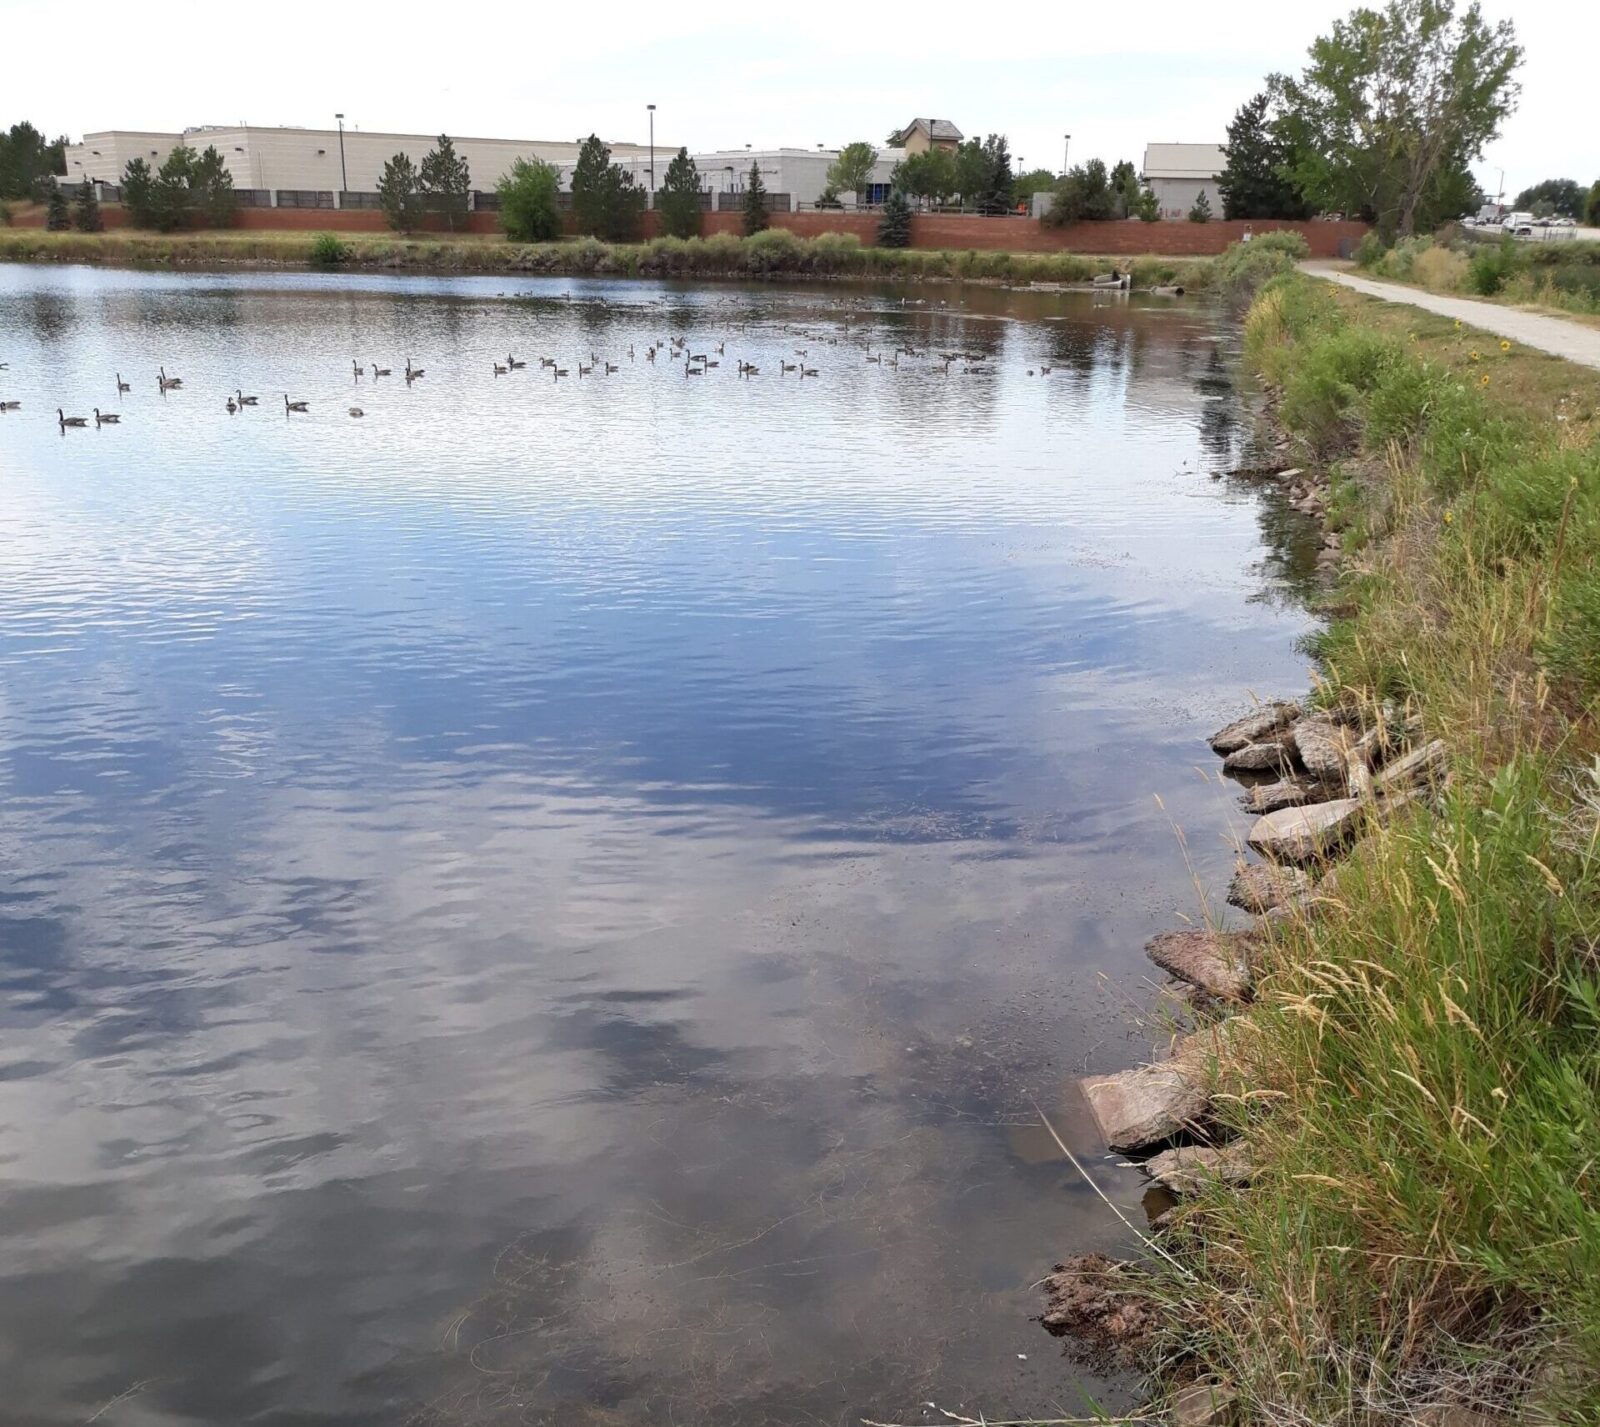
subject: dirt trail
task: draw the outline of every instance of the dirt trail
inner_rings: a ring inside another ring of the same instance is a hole
[[[1388,301],[1407,304],[1441,315],[1529,347],[1600,371],[1600,330],[1559,318],[1531,313],[1481,300],[1450,297],[1356,275],[1330,262],[1303,262],[1300,269],[1313,277],[1343,285],[1363,294]]]

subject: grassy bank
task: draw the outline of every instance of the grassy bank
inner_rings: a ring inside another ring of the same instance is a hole
[[[661,238],[638,244],[610,244],[588,239],[529,245],[470,235],[446,238],[272,231],[211,231],[165,234],[120,229],[97,234],[53,233],[35,228],[0,228],[0,260],[129,265],[310,265],[378,269],[740,278],[780,275],[918,280],[1000,280],[1020,282],[1083,282],[1110,269],[1131,270],[1137,287],[1177,281],[1198,290],[1208,282],[1212,261],[1151,256],[1115,259],[1068,253],[1051,254],[878,248],[863,245],[853,235],[830,234],[807,240],[777,229],[749,239],[723,235],[687,240]]]
[[[1463,230],[1451,230],[1437,235],[1403,240],[1386,249],[1375,238],[1363,244],[1357,255],[1359,265],[1372,275],[1443,293],[1473,297],[1570,316],[1600,326],[1600,244],[1574,241],[1531,243],[1466,236]]]
[[[1278,1424],[1425,1423],[1441,1406],[1469,1406],[1521,1422],[1600,1422],[1600,728],[1600,382],[1593,374],[1412,311],[1368,302],[1292,274],[1265,286],[1247,317],[1247,349],[1304,461],[1330,466],[1349,563],[1319,646],[1325,703],[1405,702],[1452,751],[1451,782],[1436,804],[1366,839],[1338,869],[1336,890],[1304,918],[1271,928],[1256,1004],[1234,1022],[1221,1118],[1249,1142],[1257,1172],[1248,1190],[1215,1189],[1185,1202],[1143,1272],[1147,1291],[1167,1308],[1160,1349],[1168,1381],[1213,1372],[1238,1391],[1237,1421]]]

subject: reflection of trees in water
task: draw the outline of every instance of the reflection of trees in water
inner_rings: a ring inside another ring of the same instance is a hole
[[[1217,467],[1226,467],[1233,457],[1238,426],[1238,409],[1233,381],[1219,348],[1213,344],[1203,368],[1196,379],[1195,386],[1202,399],[1198,431],[1202,451]]]

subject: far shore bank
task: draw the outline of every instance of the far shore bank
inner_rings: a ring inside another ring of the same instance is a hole
[[[610,244],[587,237],[533,245],[475,236],[333,234],[291,231],[231,230],[163,234],[125,229],[97,233],[51,232],[35,228],[0,229],[0,261],[169,267],[301,267],[324,271],[337,270],[719,278],[874,279],[898,282],[992,282],[1084,284],[1113,271],[1129,276],[1135,289],[1177,284],[1190,291],[1205,288],[1211,280],[1212,259],[1147,255],[1110,257],[1086,254],[868,247],[848,233],[802,238],[777,228],[748,239],[725,234],[686,240],[659,238],[637,243]]]

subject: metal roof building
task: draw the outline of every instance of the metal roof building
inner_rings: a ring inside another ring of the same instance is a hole
[[[1150,143],[1146,148],[1141,176],[1155,194],[1162,219],[1185,219],[1201,191],[1205,191],[1214,216],[1221,217],[1222,204],[1216,181],[1226,165],[1226,153],[1221,145],[1197,143]]]

